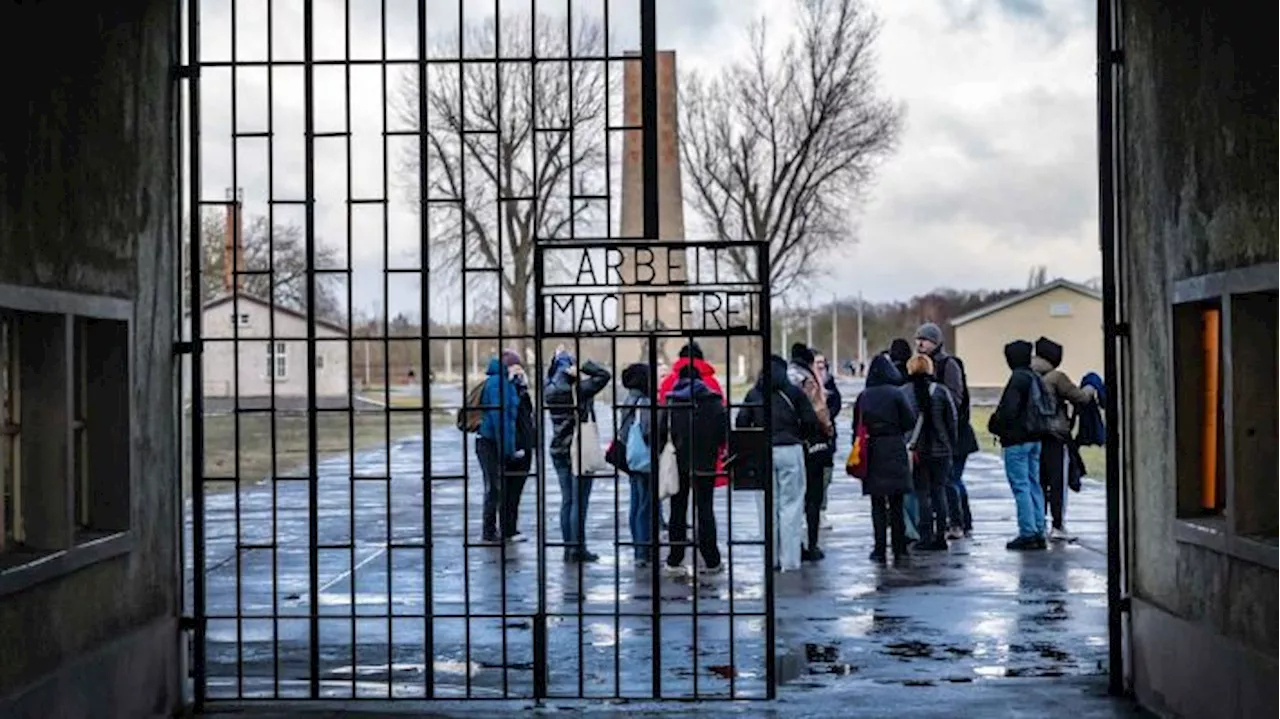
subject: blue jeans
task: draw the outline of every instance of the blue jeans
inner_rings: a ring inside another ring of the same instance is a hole
[[[560,520],[561,533],[566,552],[586,552],[586,523],[587,511],[593,480],[589,477],[574,477],[572,471],[571,456],[552,455],[553,466],[558,476],[561,495]]]
[[[652,480],[649,475],[632,472],[629,476],[630,488],[629,515],[629,526],[634,552],[634,556],[637,561],[648,561],[652,558],[651,537],[651,528],[653,505]]]
[[[1041,443],[1036,441],[1003,448],[1003,455],[1006,475],[1012,490],[1016,507],[1019,537],[1043,537],[1046,532],[1045,500],[1040,484],[1040,471]]]
[[[973,526],[967,491],[963,478],[964,471],[967,461],[967,456],[960,456],[953,459],[950,481],[947,486],[947,495],[950,527],[962,529],[967,532],[972,531]]]

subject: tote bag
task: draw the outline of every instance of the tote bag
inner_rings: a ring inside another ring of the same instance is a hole
[[[573,476],[579,476],[594,474],[608,471],[608,466],[604,457],[604,451],[601,445],[599,430],[594,418],[594,413],[588,410],[588,419],[579,421],[576,430],[572,436],[571,449],[571,463]],[[577,395],[575,391],[575,406],[577,406]]]
[[[680,480],[675,447],[669,440],[664,447],[659,459],[658,484],[658,500],[665,500],[678,493],[680,486]]]

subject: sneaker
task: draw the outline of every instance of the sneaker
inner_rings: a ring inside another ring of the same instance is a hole
[[[702,567],[699,571],[699,575],[716,575],[725,572],[725,564],[723,561],[716,565],[709,567]]]
[[[528,538],[524,536],[521,533],[517,532],[504,538],[506,542],[516,544],[528,542]]]
[[[868,557],[870,561],[878,563],[886,563],[886,552],[884,548],[879,548],[873,550]]]
[[[1045,542],[1042,536],[1019,536],[1006,544],[1006,549],[1012,551],[1023,551],[1041,549],[1045,548]]]
[[[974,535],[972,528],[964,529],[963,536],[966,539],[973,539]]]
[[[600,560],[600,556],[587,550],[583,550],[577,553],[577,561],[585,563],[594,563]]]
[[[664,566],[664,573],[670,577],[681,577],[686,576],[687,572],[682,564],[671,564],[669,563]]]
[[[499,544],[501,541],[496,531],[487,531],[482,533],[481,542],[487,544]]]
[[[1048,541],[1044,535],[1041,535],[1035,538],[1035,545],[1032,549],[1041,550],[1048,550]]]
[[[634,562],[634,567],[639,570],[647,569],[650,565],[650,563],[647,559],[641,558],[637,558]]]
[[[951,541],[960,540],[966,538],[966,534],[965,531],[957,527],[948,529],[946,535],[946,539]]]
[[[1076,537],[1070,533],[1064,525],[1052,528],[1049,539],[1053,541],[1068,542],[1075,541]]]

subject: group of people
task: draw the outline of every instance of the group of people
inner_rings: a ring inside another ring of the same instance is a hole
[[[713,491],[734,476],[735,491],[771,490],[775,570],[792,571],[825,558],[820,542],[836,457],[837,421],[844,403],[826,358],[803,344],[791,346],[789,359],[774,354],[748,393],[733,423],[738,430],[769,427],[766,450],[772,455],[772,476],[761,477],[747,451],[729,451],[727,396],[695,341],[687,343],[653,389],[650,366],[639,362],[622,369],[618,429],[606,460],[629,478],[628,523],[636,566],[657,562],[652,530],[659,525],[668,533],[667,569],[684,572],[691,506],[697,535],[692,542],[702,560],[702,573],[721,571]],[[946,551],[949,542],[973,536],[973,520],[963,476],[967,457],[980,449],[971,421],[969,390],[963,361],[945,350],[943,331],[928,322],[917,329],[914,345],[901,338],[869,362],[865,388],[853,404],[851,429],[867,456],[862,491],[871,501],[874,539],[871,561],[899,560],[914,551]],[[1014,341],[1004,348],[1012,374],[987,427],[1003,447],[1005,469],[1017,506],[1018,534],[1007,546],[1015,550],[1046,548],[1048,539],[1069,539],[1065,522],[1068,486],[1077,486],[1081,467],[1071,437],[1072,407],[1096,406],[1098,395],[1093,386],[1079,387],[1059,370],[1064,348],[1043,336],[1036,342]],[[519,541],[518,507],[538,441],[527,376],[518,353],[507,350],[490,362],[486,381],[467,398],[478,415],[476,452],[485,480],[482,539],[486,542]],[[593,430],[597,395],[614,381],[610,371],[591,360],[580,363],[568,352],[559,348],[548,365],[543,391],[551,427],[549,456],[561,489],[560,526],[565,562],[593,562],[600,558],[588,548],[586,519],[595,471],[580,465],[584,446],[600,442]],[[679,484],[658,496],[665,461],[652,460],[670,451]],[[765,491],[756,491],[760,526],[764,527]],[[663,517],[661,499],[669,499],[669,521]],[[1046,496],[1053,526],[1046,530]]]

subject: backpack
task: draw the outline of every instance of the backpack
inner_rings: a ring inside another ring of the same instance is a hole
[[[1053,422],[1056,418],[1058,409],[1056,397],[1044,386],[1042,377],[1037,373],[1031,371],[1032,379],[1027,401],[1027,406],[1024,419],[1028,430],[1033,437],[1044,437],[1050,435]]]
[[[479,408],[482,403],[482,399],[485,382],[483,381],[476,385],[468,392],[464,401],[464,406],[457,411],[455,423],[458,430],[462,432],[478,433],[482,420],[483,410]]]

